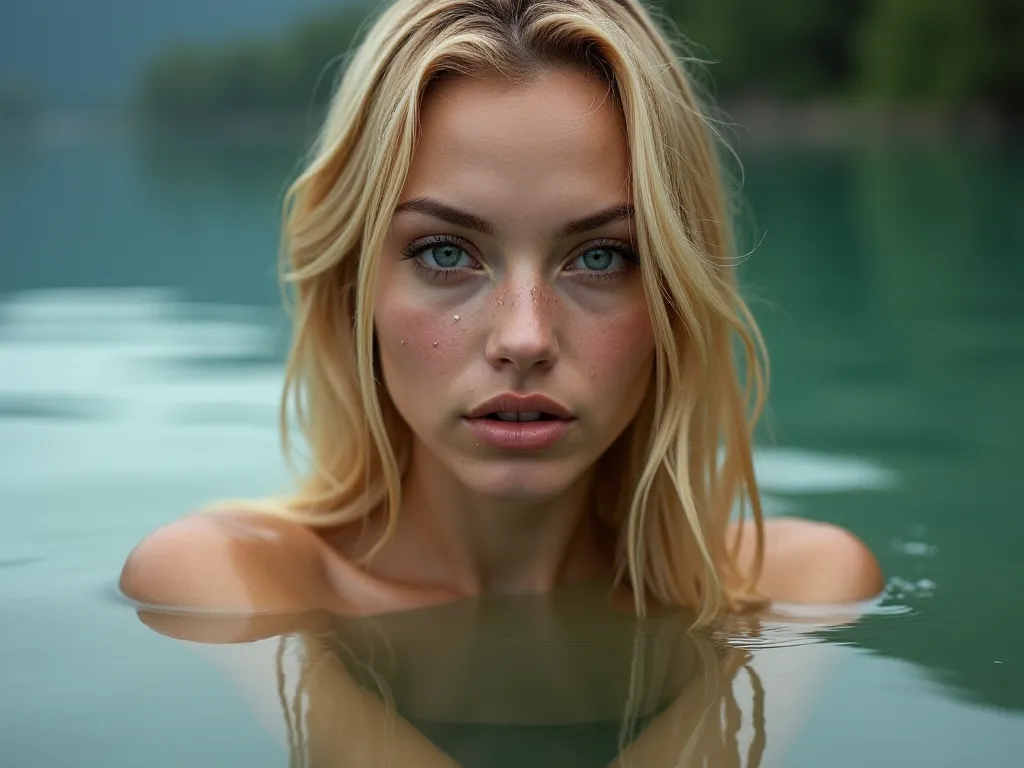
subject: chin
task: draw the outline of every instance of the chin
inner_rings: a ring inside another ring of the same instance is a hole
[[[542,502],[555,498],[569,490],[582,474],[581,468],[568,466],[562,461],[537,459],[529,460],[500,458],[478,461],[459,472],[461,482],[472,492],[495,501],[527,501]]]

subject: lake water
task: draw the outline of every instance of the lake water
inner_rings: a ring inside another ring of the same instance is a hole
[[[198,646],[151,631],[116,594],[116,578],[127,552],[145,533],[210,499],[278,492],[289,480],[277,450],[276,409],[288,329],[280,311],[274,264],[281,192],[298,156],[298,145],[151,141],[128,133],[99,136],[60,132],[46,137],[7,137],[0,147],[0,611],[0,766],[281,766],[288,752],[246,693]],[[745,756],[759,737],[790,766],[1011,766],[1024,764],[1024,514],[1020,486],[1024,460],[1024,155],[1019,151],[905,146],[838,150],[762,149],[744,156],[747,198],[760,244],[743,268],[773,361],[773,388],[757,466],[770,510],[839,523],[852,529],[877,552],[888,578],[887,594],[856,624],[805,635],[780,627],[733,643],[747,648],[764,684],[767,719],[750,718],[750,685],[734,692],[744,716],[736,737]],[[802,703],[772,706],[803,687]]]

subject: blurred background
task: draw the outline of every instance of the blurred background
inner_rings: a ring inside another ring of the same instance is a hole
[[[772,510],[836,522],[854,530],[878,553],[889,579],[886,597],[898,616],[880,614],[829,636],[879,662],[844,685],[868,697],[857,722],[883,736],[856,751],[856,764],[997,765],[1024,731],[1024,613],[1021,608],[1024,519],[1019,481],[1024,467],[1024,3],[1016,0],[668,0],[651,5],[676,21],[704,65],[700,77],[732,122],[727,133],[743,164],[741,238],[751,251],[741,276],[772,353],[772,392],[757,467]],[[121,609],[108,599],[124,556],[144,533],[211,499],[279,491],[289,480],[278,453],[275,418],[288,326],[280,307],[275,265],[281,201],[361,23],[378,4],[335,0],[4,0],[0,5],[0,592],[0,675],[18,695],[0,694],[4,727],[38,758],[50,713],[74,715],[67,727],[87,741],[112,717],[108,710],[84,717],[79,706],[96,689],[131,692],[131,680],[170,683],[144,659],[72,664],[49,616],[71,617],[80,653],[102,660]],[[849,717],[838,693],[816,715],[824,739]],[[146,641],[124,629],[115,643],[138,650]],[[828,765],[848,764],[830,751]],[[994,760],[977,759],[986,744]]]

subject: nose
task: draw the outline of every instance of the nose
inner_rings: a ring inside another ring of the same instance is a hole
[[[492,366],[499,368],[510,365],[520,373],[525,373],[535,367],[549,368],[558,357],[558,345],[555,330],[556,299],[551,295],[542,279],[529,279],[521,282],[517,288],[500,292],[496,298],[495,317],[487,343],[485,355]]]

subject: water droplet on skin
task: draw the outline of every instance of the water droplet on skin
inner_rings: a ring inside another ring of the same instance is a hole
[[[433,343],[433,347],[437,347],[438,346],[438,342],[436,341],[434,342]]]
[[[401,345],[405,345],[405,340],[403,339],[400,341]]]
[[[457,315],[457,314],[453,316],[454,321],[457,322],[460,320],[460,315]]]
[[[595,374],[593,370],[590,370],[589,372],[589,376],[591,379],[595,378]]]

